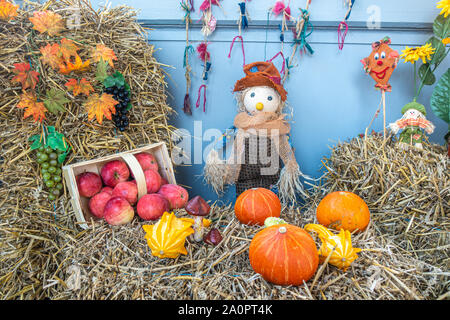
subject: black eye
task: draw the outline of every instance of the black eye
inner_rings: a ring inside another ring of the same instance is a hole
[[[374,55],[374,59],[377,60],[379,59],[379,53],[377,53]]]
[[[268,96],[267,100],[270,101],[274,100],[273,99],[273,97],[272,96]]]
[[[250,97],[254,98],[255,97],[255,93],[253,91],[250,95]]]

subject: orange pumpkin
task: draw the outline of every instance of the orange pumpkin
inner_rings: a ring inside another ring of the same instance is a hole
[[[237,198],[234,209],[235,209],[235,214],[237,218],[241,223],[251,225],[257,224],[258,225],[263,226],[266,218],[271,217],[279,217],[281,212],[281,204],[276,194],[269,190],[264,188],[253,188],[245,191]]]
[[[268,227],[257,233],[252,240],[249,249],[249,257],[250,263],[254,271],[262,276],[265,280],[278,285],[301,285],[304,281],[308,281],[315,273],[317,269],[319,261],[318,252],[314,241],[310,235],[304,230],[296,226],[285,224],[281,224]]]
[[[370,213],[367,204],[358,196],[352,192],[342,191],[338,191],[329,194],[321,200],[316,210],[318,222],[323,225],[337,230],[342,229],[352,232],[356,230],[363,231],[369,223],[370,219]]]

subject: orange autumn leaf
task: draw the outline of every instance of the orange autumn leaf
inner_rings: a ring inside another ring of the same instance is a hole
[[[48,64],[51,68],[56,69],[63,63],[62,59],[60,56],[60,48],[59,44],[55,43],[53,44],[48,44],[44,47],[41,47],[40,50],[42,57],[40,58],[44,64]]]
[[[17,16],[17,10],[19,6],[20,5],[15,5],[7,1],[0,1],[0,19],[5,20],[7,21],[12,20]]]
[[[73,79],[69,79],[69,80],[65,85],[68,89],[69,90],[73,92],[74,96],[76,96],[79,94],[84,94],[87,96],[89,96],[91,92],[95,91],[93,87],[91,86],[90,82],[83,78],[82,78],[79,83],[76,79],[71,78]]]
[[[85,71],[89,69],[90,67],[90,60],[86,60],[85,62],[82,62],[82,60],[77,54],[75,57],[75,63],[68,61],[64,64],[64,63],[60,65],[60,73],[66,75],[72,72],[80,73]]]
[[[46,118],[44,114],[48,111],[45,107],[43,102],[37,102],[37,98],[33,92],[23,92],[21,99],[17,105],[17,107],[21,109],[25,109],[24,119],[30,116],[33,116],[35,122],[42,122]]]
[[[24,90],[28,88],[30,88],[34,89],[39,80],[38,75],[39,77],[39,73],[33,70],[30,70],[31,68],[29,63],[18,63],[13,65],[15,67],[12,71],[17,75],[13,77],[12,81],[14,82],[18,82],[22,84],[22,89]]]
[[[59,35],[60,32],[65,29],[62,17],[58,14],[51,11],[45,10],[43,11],[37,11],[33,13],[33,17],[28,18],[33,23],[33,28],[41,33],[47,32],[49,36],[54,36]]]
[[[109,48],[102,44],[98,44],[97,43],[96,48],[92,48],[91,54],[91,58],[92,58],[94,62],[98,62],[102,59],[106,62],[108,62],[111,67],[114,68],[113,60],[117,60],[117,58],[113,50]]]
[[[113,119],[111,115],[116,113],[115,105],[119,104],[119,102],[115,100],[111,94],[104,93],[100,96],[99,94],[95,93],[88,98],[84,105],[88,113],[88,119],[91,120],[96,117],[98,123],[102,124],[104,116],[109,120]]]
[[[73,41],[69,39],[63,38],[62,40],[61,38],[60,53],[59,53],[61,57],[61,54],[63,58],[66,62],[70,61],[71,56],[72,57],[76,57],[78,55],[77,52],[79,49],[75,43]]]

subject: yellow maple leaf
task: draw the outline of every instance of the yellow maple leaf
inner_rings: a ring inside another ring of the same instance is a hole
[[[15,5],[7,1],[0,1],[0,19],[5,20],[7,21],[12,20],[17,16],[17,10],[19,7],[19,5]]]
[[[64,38],[61,39],[60,51],[59,53],[67,63],[68,60],[69,62],[71,57],[75,57],[78,55],[77,52],[79,49],[77,45],[72,40]]]
[[[75,57],[75,63],[68,61],[67,61],[65,65],[64,63],[60,65],[60,73],[66,75],[72,72],[80,73],[85,71],[89,69],[90,67],[90,60],[86,60],[85,62],[82,62],[81,56],[80,58],[78,54]]]
[[[21,109],[25,109],[24,119],[32,115],[35,123],[36,121],[42,122],[46,118],[45,114],[47,111],[43,102],[37,102],[37,98],[34,92],[25,92],[25,90],[21,96],[21,99],[17,105],[17,107]]]
[[[65,85],[66,87],[73,92],[74,96],[76,96],[79,94],[84,94],[88,97],[90,95],[91,91],[94,91],[94,89],[86,78],[82,78],[79,82],[75,79],[71,78]]]
[[[42,55],[40,59],[41,59],[44,64],[48,64],[51,68],[56,69],[63,63],[62,59],[59,54],[60,52],[60,48],[59,44],[55,43],[51,44],[47,44],[46,46],[40,48],[40,51]]]
[[[49,36],[54,36],[59,35],[60,32],[65,29],[62,17],[58,14],[47,10],[42,11],[37,11],[33,13],[33,17],[28,18],[33,24],[33,28],[41,33],[47,32]]]
[[[88,119],[91,120],[96,117],[98,123],[102,124],[104,116],[109,120],[113,119],[111,115],[116,113],[115,105],[119,104],[119,102],[115,100],[111,94],[104,93],[100,96],[99,94],[95,93],[88,98],[84,105],[88,113]]]
[[[117,58],[113,50],[109,48],[102,44],[97,44],[95,48],[92,48],[91,53],[91,57],[94,62],[98,62],[102,59],[106,62],[108,62],[111,67],[114,68],[113,60],[117,60]]]

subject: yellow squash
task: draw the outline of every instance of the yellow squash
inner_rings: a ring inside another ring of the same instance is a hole
[[[162,258],[176,258],[181,254],[187,255],[186,247],[184,247],[186,239],[190,234],[194,233],[194,231],[191,227],[192,223],[183,219],[177,218],[174,213],[165,212],[159,221],[153,225],[143,225],[143,228],[146,233],[145,237],[147,240],[148,245],[152,251],[152,255]]]
[[[351,235],[349,231],[341,229],[339,234],[337,236],[324,226],[317,224],[308,224],[303,228],[308,231],[313,231],[317,233],[322,243],[322,245],[318,252],[322,262],[326,259],[336,245],[335,250],[329,259],[329,263],[345,271],[358,256],[357,253],[362,250],[358,248],[353,248],[351,240]]]

